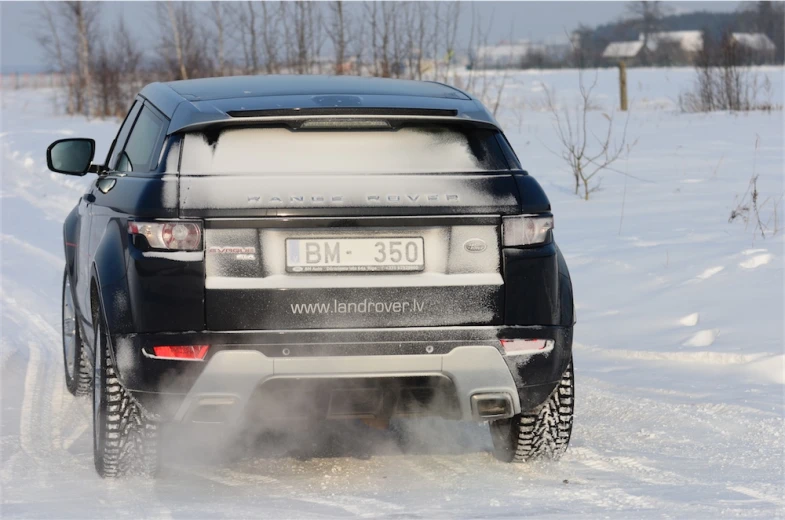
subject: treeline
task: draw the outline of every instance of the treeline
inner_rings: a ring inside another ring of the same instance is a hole
[[[130,98],[148,82],[243,74],[313,73],[366,75],[463,83],[463,88],[486,90],[472,75],[460,79],[455,76],[455,57],[470,49],[458,49],[457,35],[462,6],[460,2],[313,2],[305,1],[283,2],[158,2],[146,5],[156,35],[153,41],[140,41],[138,35],[132,35],[122,17],[110,24],[103,21],[101,2],[67,1],[41,4],[42,23],[37,39],[48,57],[51,67],[66,77],[67,111],[92,116],[121,115],[125,113]],[[487,43],[489,23],[484,24],[473,8],[465,16],[472,16],[472,46]]]
[[[36,22],[38,42],[44,50],[52,70],[65,80],[66,112],[91,116],[123,116],[133,95],[149,82],[244,74],[346,74],[443,81],[467,90],[483,100],[495,112],[499,106],[510,68],[592,67],[616,65],[601,57],[609,41],[634,39],[679,27],[679,20],[712,21],[704,36],[704,55],[678,59],[673,53],[643,54],[641,65],[661,65],[706,63],[721,67],[727,53],[723,47],[731,31],[763,32],[777,44],[777,60],[782,60],[783,2],[745,3],[736,13],[672,15],[666,3],[646,1],[628,2],[622,21],[593,29],[582,27],[572,33],[569,44],[547,46],[522,42],[498,45],[500,40],[512,41],[511,35],[492,34],[492,10],[481,4],[455,1],[347,2],[339,0],[326,2],[295,1],[161,2],[130,4],[136,9],[145,9],[149,26],[131,31],[124,19],[106,20],[102,2],[65,1],[40,3]],[[746,57],[736,48],[734,66],[745,64]]]

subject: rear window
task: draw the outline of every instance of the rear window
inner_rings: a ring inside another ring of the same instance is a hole
[[[184,137],[180,171],[184,174],[358,174],[470,172],[509,169],[504,154],[498,143],[495,130],[455,125],[415,125],[389,130],[295,130],[284,127],[230,127],[203,133],[188,133]]]

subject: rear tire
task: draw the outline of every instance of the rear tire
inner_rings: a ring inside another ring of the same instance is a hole
[[[65,377],[66,386],[69,392],[76,396],[89,395],[92,387],[92,368],[87,358],[80,334],[76,309],[74,302],[73,293],[67,268],[63,276],[62,301],[62,334]]]
[[[492,438],[494,456],[504,462],[523,462],[543,458],[556,460],[562,456],[567,448],[570,440],[573,422],[574,400],[574,376],[571,360],[559,383],[545,403],[532,410],[518,414],[509,419],[490,422],[490,430]]]
[[[123,386],[117,377],[109,348],[109,337],[103,316],[99,314],[96,326],[96,353],[93,392],[93,438],[95,467],[100,476],[105,478],[118,477],[130,473],[155,475],[159,472],[158,424],[153,418],[147,417],[139,404]]]

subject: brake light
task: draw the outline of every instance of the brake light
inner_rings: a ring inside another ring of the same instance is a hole
[[[549,237],[549,232],[554,228],[553,216],[525,215],[519,215],[515,216],[503,217],[502,231],[503,239],[503,245],[506,247],[522,246],[540,244],[546,242]]]
[[[554,340],[548,339],[502,339],[500,341],[504,350],[507,355],[511,354],[530,353],[540,353],[552,350],[554,346]]]
[[[143,236],[152,249],[180,251],[193,251],[201,249],[201,238],[202,234],[201,225],[197,222],[184,221],[160,222],[147,222],[129,221],[128,226],[128,232],[133,236]]]
[[[180,346],[161,345],[153,347],[154,356],[160,358],[179,359],[202,360],[205,358],[209,347],[208,345],[194,345]]]

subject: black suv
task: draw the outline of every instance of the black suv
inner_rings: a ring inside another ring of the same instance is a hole
[[[136,97],[102,165],[92,164],[96,144],[90,139],[63,139],[47,149],[48,166],[52,171],[73,175],[96,173],[98,177],[64,222],[63,337],[67,386],[75,394],[93,393],[95,466],[102,476],[116,476],[134,467],[154,471],[159,461],[156,439],[162,422],[234,424],[241,420],[272,427],[296,418],[385,420],[398,416],[434,415],[456,420],[489,421],[495,456],[507,462],[562,455],[570,439],[573,410],[572,336],[574,316],[570,275],[555,241],[549,201],[538,183],[524,170],[494,118],[476,98],[445,84],[357,77],[261,76],[204,79],[150,84]]]

